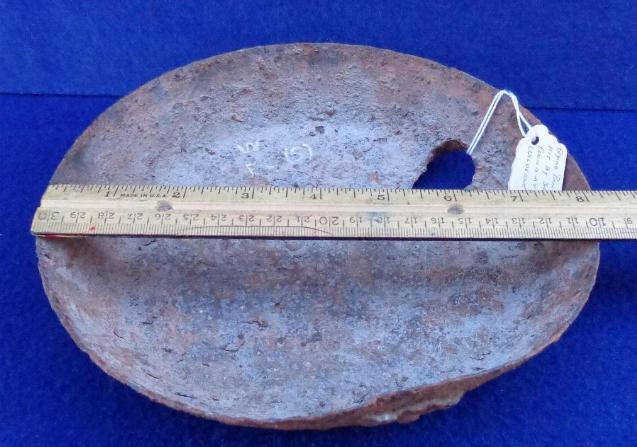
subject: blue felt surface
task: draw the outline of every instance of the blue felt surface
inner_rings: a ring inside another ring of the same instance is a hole
[[[63,1],[3,0],[0,4],[0,92],[25,92],[103,94],[121,95],[171,68],[219,53],[262,44],[304,41],[329,41],[372,45],[423,56],[464,70],[496,86],[509,88],[518,93],[527,105],[535,107],[637,109],[637,4],[632,0],[576,1],[546,1],[534,0],[504,2],[488,1],[351,0],[343,1],[312,0],[192,1],[154,0],[102,1]]]
[[[530,362],[468,394],[458,405],[448,411],[433,413],[410,425],[288,433],[231,427],[185,415],[154,403],[105,375],[73,344],[46,301],[37,271],[34,244],[28,230],[32,213],[56,165],[81,131],[116,98],[71,96],[24,96],[0,94],[0,255],[3,261],[0,284],[0,446],[123,446],[308,445],[431,446],[554,445],[593,446],[637,445],[637,284],[637,243],[604,243],[598,280],[589,303],[562,339]],[[116,9],[111,2],[51,2],[34,4],[0,1],[0,91],[12,93],[122,93],[167,69],[201,57],[249,45],[300,40],[357,42],[393,48],[410,53],[424,55],[461,68],[496,85],[511,87],[526,104],[541,106],[534,111],[570,149],[595,189],[637,189],[637,112],[608,112],[612,109],[637,109],[634,2],[570,2],[493,4],[481,2],[438,2],[419,7],[416,2],[336,3],[302,2],[234,2],[221,6],[213,2],[201,7],[153,1],[142,7],[131,2]],[[563,61],[556,66],[539,63],[556,59]],[[600,108],[608,111],[582,111],[577,108]],[[548,105],[571,110],[547,110]],[[530,54],[537,63],[528,64]]]

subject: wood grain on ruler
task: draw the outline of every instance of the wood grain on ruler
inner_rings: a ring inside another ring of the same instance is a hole
[[[495,190],[488,191],[345,188],[307,188],[129,185],[52,185],[47,190],[33,220],[32,233],[39,236],[126,236],[207,237],[396,239],[637,239],[637,191],[517,191]]]

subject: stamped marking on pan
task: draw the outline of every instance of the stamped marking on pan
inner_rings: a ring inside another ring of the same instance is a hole
[[[287,161],[293,163],[303,163],[311,161],[313,157],[313,150],[311,146],[306,143],[302,143],[302,144],[283,149],[283,152]]]
[[[253,178],[258,170],[272,170],[277,167],[272,165],[265,166],[256,164],[253,154],[261,152],[264,140],[258,140],[250,141],[240,144],[235,145],[234,149],[240,153],[246,161],[244,165]],[[292,164],[295,166],[306,163],[312,160],[314,152],[312,147],[306,143],[300,143],[300,144],[282,148],[281,152],[286,163]]]

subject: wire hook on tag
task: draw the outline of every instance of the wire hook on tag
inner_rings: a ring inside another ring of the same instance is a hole
[[[508,96],[512,101],[516,114],[516,118],[519,129],[524,138],[528,132],[532,131],[532,126],[522,114],[520,108],[518,100],[515,94],[507,90],[500,90],[494,97],[476,133],[466,151],[467,155],[472,155],[476,147],[483,135],[499,103],[503,96]]]

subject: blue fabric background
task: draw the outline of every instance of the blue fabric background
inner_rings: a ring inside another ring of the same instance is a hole
[[[352,445],[384,446],[449,445],[465,446],[522,445],[637,445],[637,243],[604,243],[598,280],[588,305],[562,339],[530,362],[468,394],[458,405],[448,411],[433,413],[412,424],[315,432],[281,432],[231,427],[185,415],[154,403],[102,373],[70,340],[47,303],[37,271],[33,239],[28,232],[31,216],[54,169],[72,142],[93,119],[121,95],[166,70],[199,58],[252,45],[296,41],[333,41],[374,45],[425,56],[464,70],[495,85],[514,90],[568,147],[596,189],[637,189],[637,66],[637,6],[632,2],[488,2],[392,2],[258,1],[246,2],[128,2],[114,7],[115,2],[0,2],[0,247],[3,265],[0,282],[0,446],[129,445],[151,446]]]
[[[129,0],[125,2],[2,0],[0,4],[0,18],[4,31],[0,33],[0,92],[122,95],[169,69],[215,54],[257,45],[304,41],[329,41],[372,45],[422,56],[462,69],[493,85],[512,88],[529,106],[544,107],[602,109],[637,109],[637,8],[632,0],[576,1],[479,1],[357,0],[333,1],[319,0],[185,1]]]

